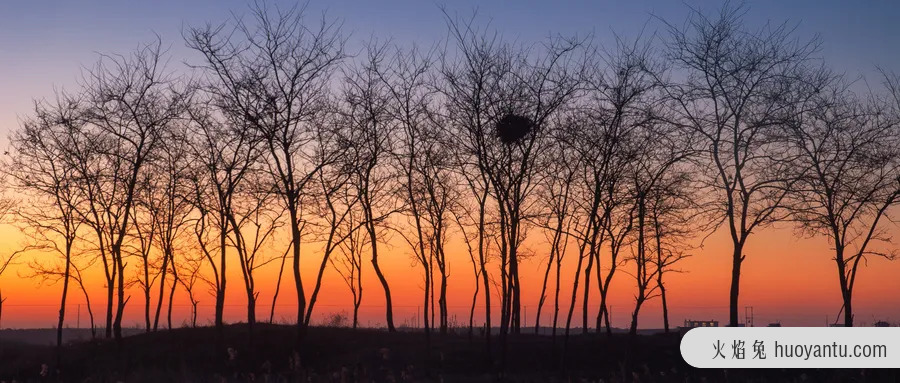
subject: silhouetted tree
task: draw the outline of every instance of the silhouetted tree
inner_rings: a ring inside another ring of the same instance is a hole
[[[344,120],[351,130],[349,150],[355,161],[349,169],[352,175],[350,180],[359,196],[359,205],[363,214],[363,226],[369,236],[368,241],[373,269],[380,282],[385,295],[386,321],[388,331],[392,332],[396,331],[393,320],[393,306],[391,293],[388,281],[379,264],[379,243],[384,241],[380,234],[384,228],[383,221],[398,209],[393,190],[396,178],[389,163],[394,144],[394,127],[387,112],[389,98],[385,84],[381,78],[385,47],[371,43],[365,59],[358,67],[348,69],[344,76],[343,103],[345,108],[342,112]]]
[[[500,311],[501,371],[505,364],[507,332],[519,333],[521,326],[521,292],[519,274],[520,245],[527,231],[528,219],[536,207],[531,203],[537,184],[537,171],[545,157],[541,156],[549,140],[546,126],[551,116],[575,95],[579,82],[574,52],[581,46],[579,41],[551,38],[536,55],[524,49],[518,49],[473,27],[473,21],[462,22],[447,16],[450,39],[456,43],[455,62],[444,56],[441,85],[447,100],[447,113],[460,132],[455,138],[462,141],[462,149],[468,159],[490,184],[500,230]]]
[[[50,251],[62,259],[63,265],[32,262],[34,273],[54,282],[62,280],[62,289],[57,327],[56,348],[57,366],[60,361],[60,351],[72,265],[74,256],[74,247],[82,221],[76,209],[85,196],[76,184],[74,163],[69,148],[79,145],[78,141],[84,138],[80,133],[85,125],[84,110],[78,99],[64,94],[58,94],[55,104],[35,102],[35,115],[24,122],[21,128],[13,133],[11,143],[13,151],[9,165],[4,172],[10,175],[18,191],[29,198],[29,206],[19,209],[18,213],[25,226],[23,231],[34,243],[28,246],[35,250]],[[60,278],[52,278],[53,273]]]
[[[357,329],[359,321],[359,310],[363,296],[362,274],[363,270],[363,253],[368,247],[368,234],[363,229],[363,215],[358,206],[353,208],[339,229],[339,236],[346,238],[340,242],[337,260],[329,257],[329,261],[342,278],[351,292],[353,309],[352,328]],[[345,196],[354,199],[359,197]]]
[[[259,292],[256,287],[254,272],[258,269],[280,258],[269,255],[275,235],[283,224],[283,216],[285,211],[282,206],[277,203],[277,197],[265,180],[260,179],[262,175],[254,172],[251,178],[236,190],[235,200],[228,218],[231,223],[232,234],[229,238],[229,243],[237,252],[247,298],[247,322],[250,327],[251,337],[253,325],[256,321],[256,304]]]
[[[197,308],[199,300],[195,293],[194,289],[197,281],[202,279],[201,271],[203,258],[199,258],[195,259],[191,258],[186,258],[177,263],[173,263],[173,267],[177,268],[177,275],[176,282],[182,285],[187,293],[191,305],[190,318],[190,327],[196,327],[197,321]]]
[[[667,293],[664,277],[665,273],[682,271],[674,266],[684,259],[692,255],[687,252],[695,248],[688,241],[698,235],[702,230],[704,222],[698,222],[702,215],[697,213],[696,198],[692,178],[692,166],[686,165],[671,172],[663,180],[650,199],[647,209],[652,232],[653,248],[656,254],[654,263],[656,279],[656,285],[648,288],[651,295],[654,289],[658,289],[662,307],[664,331],[669,332],[669,323]]]
[[[890,114],[889,106],[874,96],[862,101],[840,82],[833,84],[828,74],[813,73],[797,90],[798,106],[790,115],[790,148],[798,153],[796,169],[801,172],[792,207],[793,218],[811,235],[827,237],[831,243],[838,272],[845,326],[850,327],[854,324],[852,300],[858,269],[867,256],[874,255],[891,259],[895,258],[895,249],[882,249],[878,244],[893,245],[886,226],[892,222],[891,209],[900,203],[900,121]]]
[[[297,314],[298,344],[305,329],[306,298],[300,273],[302,230],[305,226],[302,207],[311,194],[319,191],[311,187],[319,168],[338,157],[340,153],[323,152],[323,142],[329,136],[321,129],[329,108],[329,80],[333,71],[344,57],[344,42],[337,24],[323,20],[315,27],[310,27],[304,18],[304,8],[295,6],[287,10],[271,10],[263,3],[257,3],[251,10],[254,25],[248,25],[238,17],[232,25],[223,24],[216,27],[192,28],[185,34],[188,45],[205,57],[202,67],[215,82],[220,110],[261,139],[266,152],[266,169],[272,178],[276,193],[288,211],[288,228],[291,233],[292,267],[298,301]]]
[[[176,253],[183,248],[189,239],[188,230],[190,215],[193,211],[191,200],[192,194],[189,176],[191,156],[190,156],[187,124],[178,124],[165,132],[165,145],[160,151],[151,167],[156,175],[155,193],[150,196],[151,204],[156,211],[154,215],[157,231],[155,247],[161,252],[162,262],[159,267],[160,281],[156,306],[153,322],[153,331],[158,329],[166,287],[167,274],[171,272],[172,282],[168,292],[168,301],[167,322],[168,328],[172,328],[171,315],[174,294],[178,284],[177,278]]]
[[[442,145],[435,133],[433,96],[434,91],[429,77],[432,61],[430,55],[424,54],[414,47],[407,50],[397,47],[387,59],[387,64],[379,67],[379,75],[387,93],[387,115],[397,127],[397,139],[393,152],[395,166],[403,178],[398,182],[403,186],[397,188],[398,199],[403,202],[408,230],[398,230],[412,250],[414,261],[423,268],[423,325],[426,338],[426,348],[430,343],[432,325],[429,313],[430,301],[433,296],[433,265],[436,252],[434,226],[428,223],[436,221],[430,213],[437,212],[431,208],[435,199],[428,198],[426,183],[433,185],[438,171],[435,162],[428,160],[436,147]],[[442,187],[451,181],[443,178],[438,180]],[[443,227],[444,223],[442,216],[437,226]]]
[[[99,222],[93,223],[106,231],[105,239],[98,238],[98,245],[105,247],[115,267],[117,296],[116,313],[113,325],[113,333],[117,340],[121,340],[121,324],[127,299],[125,295],[125,242],[135,225],[134,209],[140,181],[147,170],[146,164],[163,143],[161,134],[183,116],[190,97],[184,86],[167,68],[161,41],[144,45],[128,56],[106,56],[87,74],[84,86],[89,126],[104,143],[100,148],[102,168],[97,171],[103,186],[95,189],[97,193],[89,203],[100,207]]]
[[[547,284],[551,270],[555,267],[554,308],[552,326],[552,335],[555,342],[559,316],[561,269],[563,259],[567,252],[573,223],[572,210],[576,204],[577,192],[575,182],[578,175],[584,169],[578,157],[577,153],[572,146],[570,124],[573,117],[572,113],[567,113],[555,122],[554,144],[550,149],[550,156],[555,159],[546,166],[542,184],[541,199],[546,210],[541,224],[548,234],[550,246],[539,299],[535,321],[535,334],[540,331],[542,309],[546,299]]]
[[[156,225],[157,217],[160,211],[156,205],[153,196],[156,192],[158,179],[154,179],[148,172],[144,174],[139,182],[133,214],[134,218],[134,229],[130,235],[129,242],[126,246],[128,252],[140,259],[140,269],[136,273],[133,283],[139,286],[144,296],[144,311],[145,331],[149,332],[152,328],[151,315],[151,290],[159,279],[163,271],[156,259],[151,258],[156,240],[158,226]],[[148,166],[152,166],[152,161],[148,161]]]
[[[672,189],[684,183],[679,181],[683,172],[678,171],[678,166],[685,166],[693,152],[691,136],[683,133],[678,127],[656,121],[648,123],[632,138],[640,147],[629,169],[629,176],[636,210],[635,214],[636,236],[631,259],[635,266],[634,275],[637,282],[637,290],[630,328],[630,335],[636,335],[639,312],[644,302],[657,296],[659,273],[663,271],[661,264],[662,238],[662,225],[667,222],[659,220],[659,213],[664,212],[663,207],[658,205],[668,203],[670,199],[678,199],[682,191]]]
[[[777,141],[785,127],[779,120],[781,112],[792,103],[786,93],[803,68],[811,64],[818,46],[816,40],[800,41],[789,24],[767,25],[755,30],[749,29],[743,24],[744,11],[741,7],[725,6],[718,14],[710,17],[697,11],[693,12],[683,27],[669,25],[668,60],[683,74],[684,79],[667,87],[669,97],[675,100],[680,121],[700,134],[697,147],[706,152],[707,162],[695,172],[705,179],[711,206],[717,206],[711,219],[726,227],[732,240],[732,274],[729,298],[729,326],[737,326],[741,267],[745,256],[743,250],[752,232],[786,218],[784,204],[795,179],[790,176],[790,155]]]
[[[219,342],[223,341],[223,318],[227,280],[227,253],[229,245],[241,246],[242,270],[246,257],[244,244],[233,238],[242,236],[236,233],[238,201],[241,197],[238,193],[244,191],[250,174],[261,152],[259,141],[250,130],[246,129],[241,120],[234,120],[233,116],[213,114],[209,103],[215,103],[220,95],[213,93],[206,103],[197,102],[190,110],[192,139],[190,156],[192,165],[190,176],[192,187],[190,200],[196,212],[194,230],[201,251],[214,273],[214,278],[208,281],[215,290],[215,321]],[[248,297],[248,305],[253,302],[252,291]],[[250,209],[260,205],[251,203]]]
[[[317,184],[322,192],[317,214],[323,218],[325,230],[319,230],[324,242],[322,253],[322,260],[320,264],[314,288],[310,297],[305,319],[306,325],[310,324],[314,307],[321,287],[324,274],[327,265],[333,262],[331,258],[335,251],[342,249],[343,242],[349,239],[349,235],[356,233],[345,226],[349,224],[348,220],[354,216],[353,212],[359,201],[358,194],[352,188],[350,182],[352,175],[349,170],[353,167],[354,160],[352,155],[348,155],[345,159],[321,168],[317,176]],[[361,222],[357,220],[354,225],[362,226]],[[360,254],[352,254],[356,257]]]

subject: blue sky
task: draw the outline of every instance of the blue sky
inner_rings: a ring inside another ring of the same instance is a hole
[[[240,14],[248,10],[248,2],[240,0],[167,0],[145,1],[99,0],[5,0],[0,3],[0,138],[3,142],[7,132],[18,123],[17,117],[28,113],[32,99],[51,96],[54,88],[73,88],[81,67],[92,64],[99,53],[126,52],[159,34],[171,49],[177,61],[189,56],[180,35],[181,27],[226,21],[231,11]],[[594,33],[600,42],[609,41],[612,31],[633,38],[646,26],[648,33],[663,30],[654,15],[680,24],[692,6],[712,12],[722,6],[720,1],[687,0],[683,2],[666,0],[602,1],[521,1],[347,0],[333,1],[311,0],[308,5],[309,15],[316,17],[325,11],[327,16],[340,20],[351,35],[351,44],[374,36],[429,46],[445,37],[445,23],[439,7],[444,5],[451,14],[469,15],[477,10],[482,22],[488,22],[507,38],[525,42],[537,41],[551,33],[568,35]],[[824,0],[748,0],[747,22],[756,26],[769,21],[799,23],[798,33],[805,38],[819,33],[823,41],[822,54],[834,69],[855,76],[859,74],[871,75],[876,65],[900,73],[900,1],[884,0],[850,1]],[[273,1],[289,7],[294,1]]]

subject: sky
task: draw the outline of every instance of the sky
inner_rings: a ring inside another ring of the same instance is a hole
[[[235,0],[147,1],[94,0],[74,1],[50,0],[41,1],[9,0],[0,2],[0,142],[5,148],[8,135],[30,111],[33,100],[52,96],[55,89],[76,89],[82,68],[91,66],[101,53],[125,53],[159,35],[173,57],[173,69],[194,58],[181,39],[182,28],[225,21],[233,14],[245,14],[248,2]],[[627,38],[664,32],[660,18],[679,25],[692,7],[714,12],[721,4],[715,1],[465,1],[447,2],[410,0],[334,1],[310,0],[307,14],[337,19],[349,35],[351,47],[373,37],[429,47],[444,39],[446,26],[441,6],[452,15],[478,14],[480,23],[500,31],[506,39],[529,43],[553,34],[585,36],[591,32],[600,44],[610,44],[614,32]],[[759,231],[750,238],[742,281],[741,306],[753,306],[756,324],[780,321],[788,325],[823,325],[826,319],[833,321],[840,307],[836,270],[825,238],[798,238],[792,227],[785,226]],[[745,21],[750,25],[786,22],[796,24],[800,38],[822,37],[821,55],[832,68],[853,78],[862,76],[877,86],[876,67],[900,73],[900,51],[896,37],[900,35],[900,2],[889,0],[857,2],[829,0],[747,1],[748,12]],[[671,319],[675,325],[688,318],[727,320],[728,287],[730,280],[730,246],[724,233],[716,233],[680,267],[686,272],[672,275],[669,283]],[[7,298],[2,327],[50,327],[54,322],[60,287],[20,277],[26,272],[20,266],[0,277],[0,289]],[[873,258],[860,274],[855,303],[858,321],[900,320],[900,263]],[[388,247],[385,270],[395,295],[398,323],[414,316],[422,296],[420,280],[406,277],[413,266],[407,250],[398,243]],[[451,258],[450,300],[451,314],[466,317],[472,294],[471,270],[462,245]],[[626,326],[633,300],[634,279],[620,272],[611,290],[613,325]],[[319,315],[348,309],[350,297],[342,281],[332,270],[326,277]],[[523,291],[528,323],[532,324],[541,274],[538,258],[525,261]],[[383,298],[370,267],[365,273],[364,323],[375,324],[381,320]],[[228,319],[237,320],[244,316],[239,276],[235,274],[229,287]],[[260,270],[260,313],[268,313],[276,269]],[[643,327],[661,327],[658,298],[646,304],[641,317]],[[8,225],[0,228],[0,251],[11,251],[22,241],[16,230]],[[291,320],[291,284],[286,280],[275,319]],[[103,310],[103,282],[99,275],[89,286],[98,323]],[[76,326],[75,308],[82,304],[80,324],[85,325],[87,316],[82,296],[72,293],[69,325]],[[140,322],[140,306],[134,297],[127,310],[126,325]],[[212,298],[204,292],[201,303],[201,319],[210,319]],[[310,286],[317,255],[308,255],[303,273]],[[179,291],[176,318],[185,318],[188,309],[186,298]],[[533,244],[536,253],[544,247]],[[279,1],[283,7],[293,2]]]

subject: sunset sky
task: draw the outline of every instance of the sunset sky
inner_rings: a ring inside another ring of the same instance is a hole
[[[248,9],[244,0],[150,1],[15,1],[0,1],[0,143],[5,149],[8,135],[31,110],[32,100],[52,96],[54,89],[76,89],[81,67],[93,65],[100,53],[125,53],[158,34],[170,49],[171,67],[178,69],[195,58],[181,39],[182,27],[226,21],[232,11],[239,15]],[[480,20],[501,32],[505,39],[523,42],[537,41],[550,34],[577,35],[595,34],[598,43],[611,42],[613,32],[629,37],[665,32],[656,16],[680,25],[689,11],[686,4],[710,11],[718,10],[718,1],[456,1],[383,0],[379,1],[310,1],[308,14],[314,18],[324,12],[342,22],[352,49],[372,36],[425,47],[436,45],[445,37],[445,20],[439,6],[444,3],[449,13],[467,15],[477,10]],[[789,326],[819,326],[834,321],[841,306],[836,271],[830,247],[825,237],[801,238],[792,226],[785,224],[753,233],[745,250],[740,306],[753,306],[757,326],[779,321]],[[800,23],[797,32],[803,39],[819,34],[823,42],[821,54],[832,68],[853,78],[865,76],[870,86],[877,87],[876,67],[900,73],[899,25],[900,1],[886,0],[859,2],[823,0],[781,1],[748,1],[747,25],[758,26],[768,21]],[[685,319],[716,319],[727,323],[731,260],[730,240],[724,231],[710,235],[703,248],[679,265],[684,272],[667,276],[671,323],[677,326]],[[1,327],[54,327],[61,285],[42,285],[36,280],[19,277],[28,272],[22,263],[0,276],[0,289],[6,300]],[[865,324],[880,320],[900,323],[900,262],[872,258],[860,272],[854,303],[857,322]],[[422,299],[422,280],[408,248],[397,237],[384,249],[383,266],[394,295],[396,324],[412,323]],[[449,306],[460,322],[466,322],[473,289],[472,269],[465,248],[456,240],[451,244]],[[533,325],[546,251],[542,234],[534,231],[526,246],[538,255],[521,265],[526,324]],[[613,326],[627,327],[635,295],[632,263],[621,267],[610,291]],[[350,293],[335,271],[328,270],[315,315],[351,309]],[[362,323],[376,325],[383,320],[383,294],[369,262],[365,263]],[[245,318],[245,298],[236,257],[232,260],[225,320],[236,321]],[[277,268],[277,262],[259,271],[259,317],[267,319]],[[99,269],[91,270],[89,286],[96,323],[101,326],[105,308],[104,281]],[[295,298],[290,272],[286,269],[275,319],[293,320]],[[313,246],[303,248],[304,286],[311,291],[320,256]],[[21,246],[22,237],[13,225],[0,225],[0,252],[11,252]],[[655,298],[642,308],[641,328],[661,327],[660,301]],[[68,324],[75,327],[77,306],[81,304],[81,327],[88,325],[82,292],[70,289]],[[142,296],[133,288],[124,323],[129,326],[142,323]],[[561,308],[568,308],[575,255],[568,256],[563,274]],[[214,298],[201,286],[201,322],[212,319]],[[187,296],[179,289],[176,300],[176,322],[180,325],[189,312]],[[549,297],[542,316],[544,325],[552,315],[552,302]],[[283,238],[271,252],[280,254],[288,242]],[[480,298],[476,318],[484,317]],[[600,300],[594,280],[592,296]]]

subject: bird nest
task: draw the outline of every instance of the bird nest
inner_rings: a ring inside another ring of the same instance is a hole
[[[536,124],[529,118],[518,114],[508,113],[499,120],[496,125],[496,136],[503,144],[511,144],[520,141],[531,133],[536,129]]]

